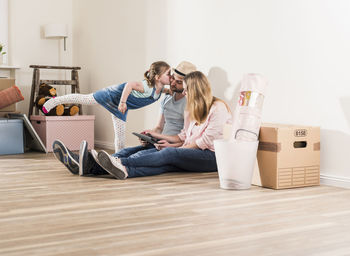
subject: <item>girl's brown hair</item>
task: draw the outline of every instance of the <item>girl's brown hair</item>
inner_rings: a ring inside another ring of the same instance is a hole
[[[147,82],[149,87],[154,87],[155,85],[155,83],[156,75],[161,76],[164,72],[170,68],[169,64],[163,61],[158,61],[153,63],[152,63],[149,70],[148,70],[144,73],[144,77]]]
[[[203,73],[199,71],[195,71],[190,73],[185,76],[184,81],[187,86],[187,104],[186,109],[189,113],[191,120],[195,120],[198,124],[204,123],[209,113],[210,109],[214,102],[219,101],[224,103],[228,111],[230,110],[227,104],[222,100],[213,96],[210,84],[207,78]]]

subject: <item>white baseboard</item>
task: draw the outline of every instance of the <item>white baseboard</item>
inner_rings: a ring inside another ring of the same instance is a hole
[[[100,140],[95,140],[95,147],[99,148],[108,149],[114,150],[115,148],[115,146],[113,142],[102,141]]]
[[[350,178],[340,176],[326,175],[322,175],[321,173],[320,178],[320,180],[321,184],[345,188],[350,188]]]

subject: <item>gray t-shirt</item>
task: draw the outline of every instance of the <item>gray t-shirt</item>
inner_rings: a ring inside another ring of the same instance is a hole
[[[186,97],[184,97],[176,101],[175,102],[175,97],[176,93],[172,94],[174,95],[167,95],[162,99],[161,104],[161,112],[164,116],[165,121],[164,126],[162,133],[168,135],[176,135],[180,133],[184,125],[184,112],[186,105]]]

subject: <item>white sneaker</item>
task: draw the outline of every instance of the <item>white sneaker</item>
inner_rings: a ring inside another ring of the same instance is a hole
[[[120,179],[122,180],[127,178],[128,174],[125,170],[125,168],[122,164],[117,161],[117,158],[110,156],[107,152],[102,150],[102,151],[99,152],[97,157],[100,165],[109,173],[118,179]]]

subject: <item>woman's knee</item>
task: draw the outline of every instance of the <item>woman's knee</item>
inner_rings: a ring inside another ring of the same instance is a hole
[[[168,147],[163,149],[158,152],[160,155],[158,156],[166,162],[171,164],[172,160],[176,159],[177,153],[177,148],[172,147]]]

